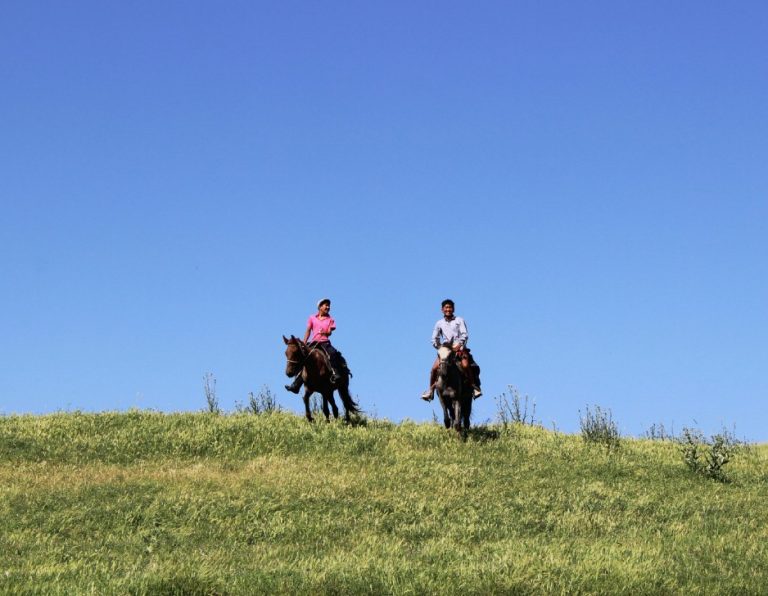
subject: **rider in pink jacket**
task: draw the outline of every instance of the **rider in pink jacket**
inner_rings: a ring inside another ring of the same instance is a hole
[[[331,300],[327,298],[318,301],[318,312],[309,317],[303,341],[307,343],[311,335],[311,342],[315,347],[323,350],[327,355],[331,370],[331,383],[337,382],[341,376],[339,371],[344,365],[339,362],[340,354],[330,342],[330,336],[336,328],[335,320],[330,315]],[[290,385],[284,385],[287,390],[298,394],[303,382],[300,372]]]

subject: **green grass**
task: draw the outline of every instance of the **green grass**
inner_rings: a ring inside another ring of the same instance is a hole
[[[393,423],[371,420],[356,426],[307,422],[287,412],[255,415],[168,414],[137,412],[0,417],[0,594],[240,594],[263,593],[527,594],[531,593],[680,594],[765,593],[768,582],[768,451],[764,445],[742,450],[729,465],[729,483],[716,482],[690,472],[673,442],[625,439],[611,452],[575,436],[522,425],[480,427],[463,441],[436,424]]]

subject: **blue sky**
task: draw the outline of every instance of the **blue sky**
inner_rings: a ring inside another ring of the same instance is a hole
[[[768,6],[763,2],[150,2],[37,2],[5,1],[0,8],[0,136],[2,392],[0,413],[127,409],[198,410],[205,406],[202,376],[213,372],[221,405],[229,410],[266,384],[284,407],[300,412],[300,398],[285,392],[282,334],[300,334],[319,297],[331,296],[338,329],[333,339],[354,370],[352,390],[366,411],[393,420],[431,420],[435,408],[419,400],[434,353],[428,341],[443,298],[452,297],[469,326],[471,347],[483,369],[485,396],[476,402],[475,422],[495,417],[495,399],[512,385],[537,403],[537,419],[573,433],[586,406],[609,408],[623,433],[640,435],[654,423],[717,432],[724,426],[751,440],[766,441],[768,255]]]

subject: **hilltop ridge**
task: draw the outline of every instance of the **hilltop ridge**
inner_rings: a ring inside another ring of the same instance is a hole
[[[314,423],[283,411],[257,415],[172,414],[134,412],[0,417],[0,551],[6,553],[0,573],[0,592],[11,593],[440,593],[759,593],[768,585],[768,496],[768,451],[764,445],[742,450],[729,467],[729,483],[716,482],[689,472],[674,442],[624,438],[615,450],[541,427],[516,424],[478,426],[463,440],[438,425],[363,419],[354,425]]]

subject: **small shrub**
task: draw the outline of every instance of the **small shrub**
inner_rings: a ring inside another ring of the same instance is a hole
[[[214,414],[221,414],[218,397],[216,393],[216,379],[212,373],[206,373],[203,378],[204,384],[204,391],[208,408],[208,412]]]
[[[617,448],[620,442],[620,434],[617,426],[613,419],[610,409],[604,410],[597,405],[593,412],[587,407],[584,415],[580,414],[580,421],[581,435],[586,442],[605,445],[610,450]]]
[[[725,430],[721,433],[712,436],[708,441],[698,429],[683,428],[682,436],[678,440],[682,457],[685,464],[690,470],[705,477],[721,482],[728,482],[729,480],[723,468],[730,462],[735,454],[742,448],[743,444],[731,433]]]
[[[531,425],[532,426],[536,424],[535,416],[536,406],[535,401],[530,401],[527,395],[521,399],[519,392],[513,385],[508,386],[509,395],[505,392],[495,399],[497,406],[497,419],[505,428],[511,424],[516,423]],[[529,415],[529,403],[531,408]]]
[[[673,440],[675,439],[674,428],[668,430],[663,423],[653,423],[650,427],[644,434],[644,438],[655,441],[662,441]]]

